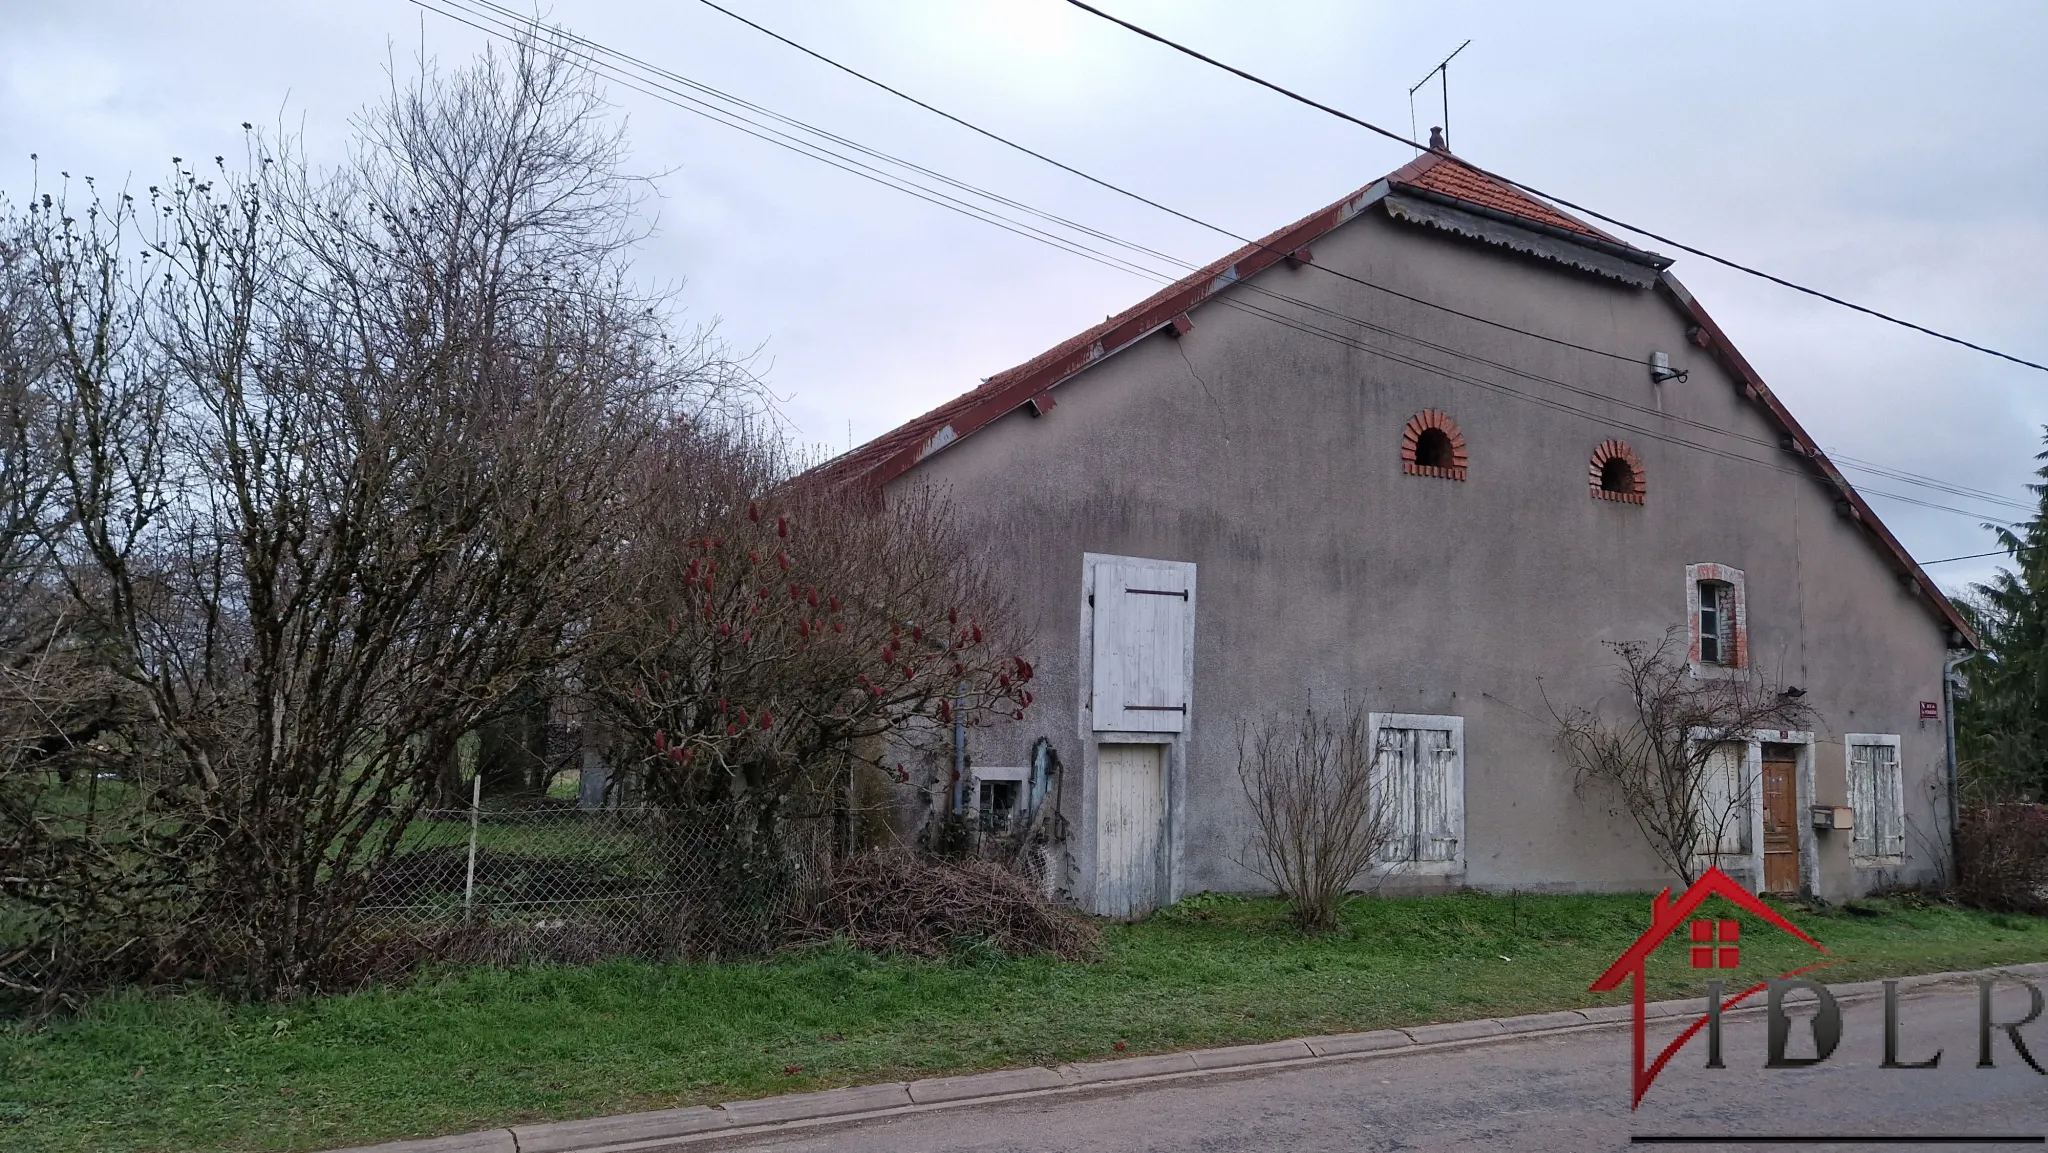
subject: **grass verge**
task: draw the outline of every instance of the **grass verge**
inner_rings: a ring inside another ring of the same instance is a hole
[[[1137,925],[1111,927],[1103,959],[1083,965],[964,952],[949,962],[916,962],[828,947],[751,963],[645,964],[440,973],[398,987],[282,1005],[228,1006],[203,995],[118,995],[39,1029],[0,1025],[0,1145],[14,1153],[303,1150],[944,1073],[1112,1056],[1120,1041],[1128,1054],[1620,1002],[1585,988],[1647,923],[1646,896],[1460,896],[1350,902],[1337,931],[1311,939],[1292,931],[1278,902],[1200,895]],[[1824,979],[1848,981],[2048,958],[2048,921],[1881,899],[1791,916],[1843,960]],[[1741,971],[1721,977],[1760,979],[1811,961],[1803,946],[1746,922]],[[1652,970],[1652,996],[1696,995],[1701,986],[1676,942],[1663,948]]]

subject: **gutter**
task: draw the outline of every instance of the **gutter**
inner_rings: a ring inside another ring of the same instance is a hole
[[[1950,837],[1951,863],[1956,862],[1959,837],[1959,775],[1954,710],[1954,676],[1957,669],[1964,663],[1980,655],[1979,651],[1970,651],[1961,655],[1947,658],[1944,663],[1942,679],[1948,799],[1948,818]]]

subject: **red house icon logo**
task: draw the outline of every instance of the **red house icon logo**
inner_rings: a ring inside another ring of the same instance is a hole
[[[1708,898],[1718,896],[1824,954],[1828,951],[1716,867],[1710,869],[1673,902],[1668,887],[1653,898],[1651,926],[1589,987],[1593,991],[1611,991],[1625,979],[1633,979],[1633,1044],[1632,1111],[1673,1055],[1708,1023],[1709,1015],[1701,1015],[1645,1066],[1645,968],[1649,955],[1679,929]],[[1698,919],[1687,925],[1691,966],[1696,969],[1731,969],[1740,965],[1740,923],[1730,919]],[[1719,1008],[1730,1007],[1769,987],[1762,981],[1727,999]],[[1779,975],[1791,978],[1835,962],[1824,961]]]

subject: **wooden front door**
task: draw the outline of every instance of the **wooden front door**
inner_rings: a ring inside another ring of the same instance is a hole
[[[1166,818],[1165,745],[1106,743],[1098,747],[1095,911],[1102,916],[1133,919],[1145,916],[1158,906],[1162,887]]]
[[[1764,891],[1774,893],[1796,893],[1800,887],[1796,776],[1797,772],[1796,747],[1791,745],[1765,744],[1762,757]]]

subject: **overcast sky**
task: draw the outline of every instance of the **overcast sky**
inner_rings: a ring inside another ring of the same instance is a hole
[[[1452,146],[1476,162],[1694,245],[2036,360],[2048,361],[2048,116],[2048,4],[1519,4],[1100,0],[1100,5],[1368,119],[1406,130],[1409,85],[1468,37],[1451,73]],[[690,314],[752,348],[800,438],[837,449],[875,435],[1138,300],[1154,283],[974,222],[613,85],[641,169],[661,173],[642,269],[651,280],[678,283]],[[1413,152],[1180,57],[1054,0],[720,0],[762,24],[974,122],[1205,220],[1251,235],[1292,220],[1407,162]],[[150,184],[175,156],[234,154],[244,120],[302,130],[316,159],[340,152],[348,118],[424,50],[452,64],[480,50],[485,36],[404,0],[0,1],[0,188],[18,205],[33,184],[32,151],[48,183],[58,171]],[[1915,335],[1685,257],[1674,266],[1806,426],[1830,451],[2022,500],[2048,412],[2048,376]],[[547,19],[734,96],[1191,263],[1213,260],[1230,242],[1031,161],[856,82],[691,0],[556,0]],[[2021,515],[1994,502],[1851,473],[1860,484],[1981,513],[1959,516],[1873,496],[1878,511],[1923,561],[1991,548],[1981,515]],[[1931,569],[1949,586],[1985,576],[1988,561]],[[1435,86],[1417,94],[1421,131],[1442,120]]]

